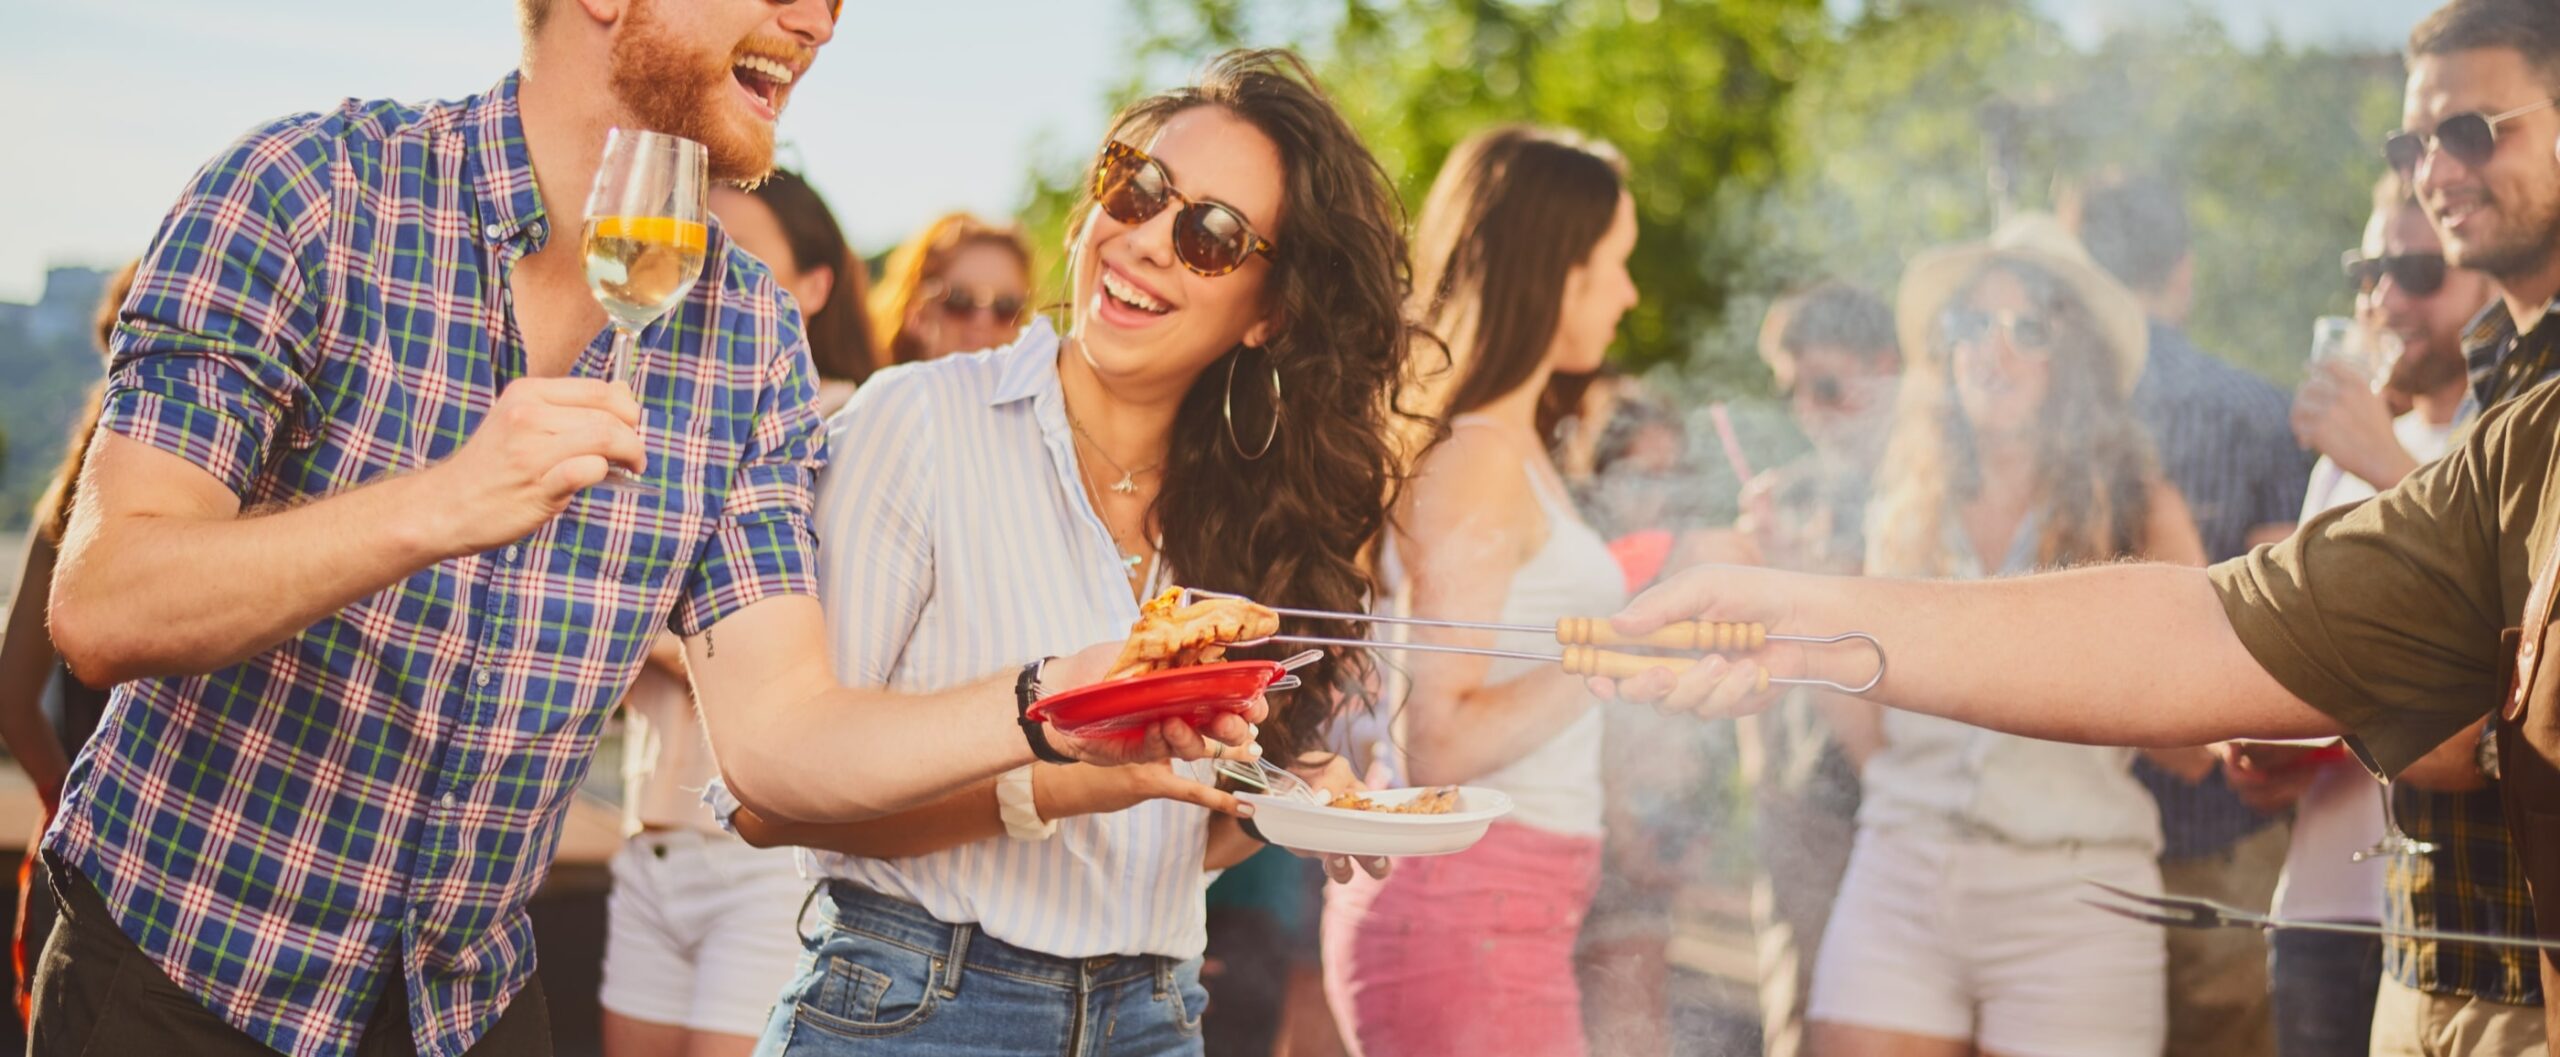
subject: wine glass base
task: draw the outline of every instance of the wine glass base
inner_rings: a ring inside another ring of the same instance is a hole
[[[2437,850],[2435,844],[2404,836],[2387,836],[2374,847],[2353,853],[2350,858],[2352,862],[2360,863],[2376,859],[2396,857],[2412,857],[2430,854]]]

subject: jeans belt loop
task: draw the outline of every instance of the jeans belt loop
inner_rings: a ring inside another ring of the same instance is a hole
[[[1173,961],[1167,957],[1153,957],[1154,997],[1160,1001],[1167,999],[1173,991]]]
[[[951,926],[949,946],[946,955],[940,988],[945,998],[956,998],[960,992],[960,986],[968,952],[975,929],[974,924],[962,923]]]
[[[805,947],[814,950],[824,938],[826,929],[822,928],[817,936],[812,936],[806,930],[811,907],[822,893],[826,891],[826,881],[812,882],[804,897],[794,921],[794,931]]]

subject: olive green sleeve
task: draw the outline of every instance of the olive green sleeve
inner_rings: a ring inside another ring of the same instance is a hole
[[[2229,622],[2247,650],[2280,684],[2357,735],[2385,771],[2397,772],[2496,706],[2507,682],[2499,634],[2514,622],[2529,580],[2525,541],[2540,504],[2551,446],[2553,389],[2549,387],[2485,417],[2462,445],[2371,501],[2317,515],[2286,541],[2217,565],[2209,571]]]

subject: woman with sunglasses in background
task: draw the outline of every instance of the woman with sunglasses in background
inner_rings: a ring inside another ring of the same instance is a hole
[[[1538,421],[1551,377],[1595,372],[1637,291],[1625,268],[1638,236],[1634,209],[1616,153],[1571,135],[1504,127],[1473,136],[1450,155],[1419,217],[1416,314],[1450,344],[1449,437],[1423,455],[1387,546],[1386,571],[1415,617],[1549,626],[1564,616],[1613,613],[1625,603],[1622,575],[1605,542],[1576,514]],[[1418,653],[1406,659],[1411,688],[1399,711],[1398,763],[1410,785],[1472,784],[1505,791],[1516,806],[1467,852],[1405,863],[1394,875],[1332,890],[1323,924],[1327,989],[1344,1032],[1367,1057],[1459,1053],[1583,1054],[1585,1047],[1573,957],[1579,926],[1593,898],[1602,847],[1602,714],[1587,685],[1553,665]],[[1416,634],[1416,638],[1477,647],[1497,646],[1491,633]]]
[[[2158,1057],[2166,1035],[2166,957],[2161,929],[2101,912],[2078,901],[2086,878],[2157,892],[2161,835],[2156,804],[2129,771],[2135,750],[2037,741],[1861,702],[1883,740],[1865,766],[1857,838],[1813,973],[1810,1052],[1836,1057],[1991,1053]],[[1896,313],[1908,370],[1869,525],[1867,572],[1880,575],[1979,578],[2131,556],[2202,565],[2202,545],[2183,500],[2163,480],[2128,398],[2148,350],[2143,310],[2049,217],[2028,214],[2008,222],[1987,242],[1924,253],[1905,274]]]
[[[613,859],[601,999],[604,1057],[742,1057],[752,1050],[776,992],[789,978],[800,953],[789,929],[806,888],[790,850],[754,848],[721,829],[699,794],[718,772],[698,719],[678,638],[663,634],[625,696],[623,799],[625,844]],[[873,368],[863,269],[821,197],[796,173],[778,170],[750,191],[722,185],[711,192],[710,206],[730,238],[765,264],[800,306],[825,412],[839,409]]]
[[[871,305],[878,345],[888,351],[890,363],[910,363],[996,347],[1014,341],[1028,315],[1033,268],[1032,252],[1019,229],[1011,225],[996,226],[965,212],[941,216],[890,255]]]
[[[1373,593],[1367,561],[1398,483],[1386,427],[1412,339],[1402,311],[1410,277],[1393,185],[1298,60],[1285,52],[1236,52],[1213,61],[1197,85],[1140,99],[1113,121],[1070,244],[1071,301],[1063,337],[1044,320],[993,353],[895,367],[873,377],[838,419],[818,507],[822,581],[841,676],[857,685],[937,687],[1016,669],[1093,641],[1124,636],[1143,598],[1172,583],[1248,595],[1272,605],[1359,612]],[[749,840],[809,846],[825,917],[768,1025],[760,1053],[806,1057],[844,1053],[1086,1054],[1198,1053],[1208,875],[1259,848],[1203,765],[1095,769],[1041,764],[910,813],[857,825],[814,827],[735,814]],[[1282,700],[1260,727],[1262,751],[1334,789],[1352,787],[1347,764],[1302,755],[1342,703],[1367,697],[1371,665],[1354,651],[1297,670],[1308,687]],[[1363,630],[1350,621],[1289,621],[1297,632],[1355,639]]]

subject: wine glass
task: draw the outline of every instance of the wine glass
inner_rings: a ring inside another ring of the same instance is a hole
[[[699,142],[651,131],[616,128],[611,130],[587,202],[583,242],[586,281],[614,328],[609,380],[630,386],[636,395],[635,363],[639,334],[685,299],[700,277],[707,250],[706,206],[707,153]],[[617,465],[599,486],[636,493],[654,493],[658,489]]]
[[[2419,856],[2431,853],[2437,849],[2432,843],[2415,839],[2404,832],[2397,821],[2394,807],[2396,780],[2390,777],[2381,777],[2383,814],[2386,832],[2373,847],[2353,854],[2351,860],[2358,863],[2387,856]]]

